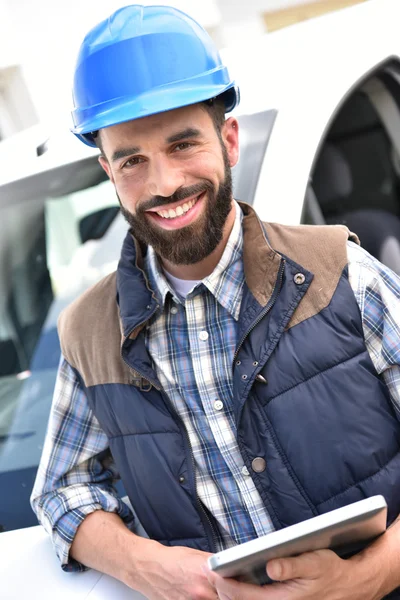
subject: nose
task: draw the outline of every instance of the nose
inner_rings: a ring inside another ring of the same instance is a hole
[[[150,196],[156,196],[169,197],[173,195],[175,191],[184,185],[184,175],[182,172],[181,167],[164,155],[158,155],[150,162],[148,188]]]

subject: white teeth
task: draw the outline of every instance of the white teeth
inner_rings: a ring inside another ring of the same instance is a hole
[[[159,211],[157,211],[157,214],[162,217],[168,219],[175,218],[184,214],[194,206],[198,198],[196,198],[179,206],[175,209],[171,209]]]

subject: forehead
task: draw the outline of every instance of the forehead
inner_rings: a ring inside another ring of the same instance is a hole
[[[116,144],[121,144],[121,142],[128,141],[140,146],[153,141],[160,141],[165,140],[175,133],[188,128],[193,128],[197,129],[202,133],[206,134],[214,129],[211,117],[206,109],[200,105],[197,104],[149,116],[112,126],[101,130],[101,137],[103,146],[105,151],[113,149]]]

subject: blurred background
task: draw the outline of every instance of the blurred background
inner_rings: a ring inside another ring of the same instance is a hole
[[[54,124],[69,126],[69,112],[71,104],[71,82],[74,62],[80,42],[87,31],[94,25],[122,6],[133,3],[120,0],[70,0],[66,2],[59,0],[0,0],[0,141],[39,122],[48,123],[52,129]],[[219,48],[243,43],[255,37],[290,25],[370,0],[248,0],[176,0],[171,2],[164,2],[188,12],[209,31]],[[156,4],[156,1],[143,0],[143,4]]]

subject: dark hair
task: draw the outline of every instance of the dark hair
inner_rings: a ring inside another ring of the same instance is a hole
[[[100,130],[92,132],[91,131],[91,135],[93,139],[93,140],[97,147],[100,151],[102,156],[105,158],[106,158],[105,154],[103,150],[101,138],[100,134]]]
[[[205,109],[210,116],[214,125],[216,131],[219,137],[221,137],[221,129],[225,121],[225,104],[220,96],[200,103],[200,106]],[[100,151],[103,156],[105,157],[102,145],[100,131],[96,131],[91,133],[93,139]]]
[[[217,97],[201,103],[201,106],[206,109],[210,116],[213,122],[215,128],[218,135],[220,135],[221,129],[225,121],[225,104],[221,97]]]

